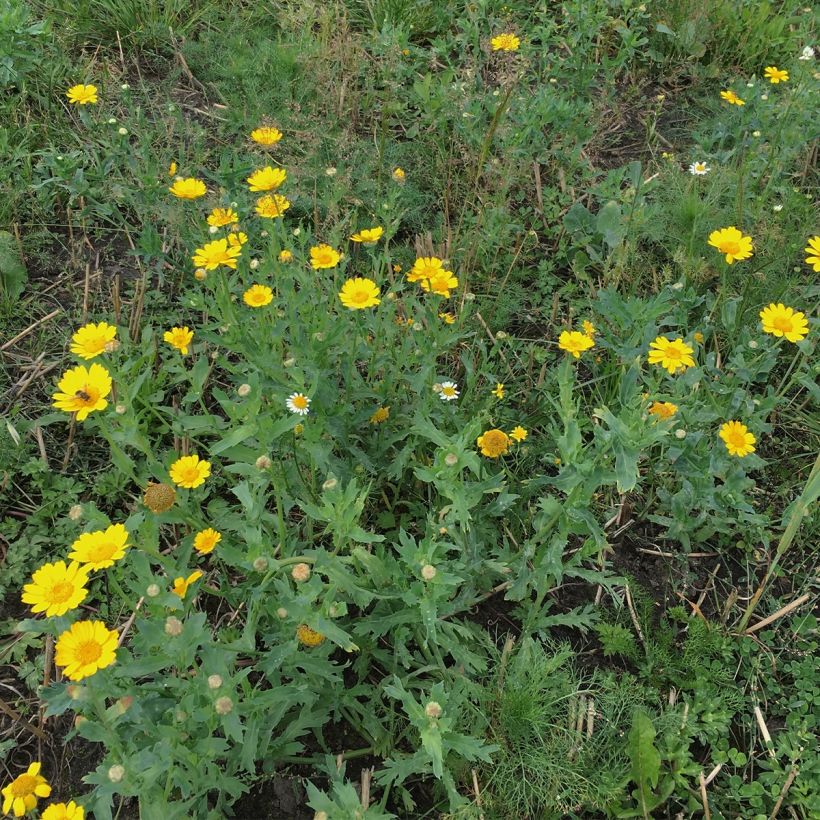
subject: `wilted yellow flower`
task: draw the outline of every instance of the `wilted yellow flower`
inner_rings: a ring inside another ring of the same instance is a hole
[[[43,565],[33,572],[31,582],[23,586],[22,602],[30,605],[34,613],[44,612],[47,618],[59,616],[78,607],[87,596],[88,592],[86,586],[90,568],[73,561],[69,564],[60,561]]]
[[[115,339],[117,331],[116,327],[105,322],[101,322],[97,324],[90,323],[79,328],[72,336],[71,352],[86,360],[92,359],[106,352],[106,346]]]
[[[247,179],[250,192],[262,192],[276,190],[283,184],[287,176],[287,172],[283,169],[267,166],[263,168],[255,171]]]
[[[579,358],[581,353],[593,347],[594,347],[594,340],[589,336],[583,333],[576,331],[564,331],[559,335],[558,348],[571,354],[575,358]]]
[[[282,217],[284,213],[290,206],[289,200],[285,197],[278,194],[262,196],[257,202],[255,209],[256,214],[263,218],[275,218]]]
[[[201,460],[197,455],[182,456],[171,465],[169,473],[172,481],[183,488],[193,489],[204,483],[211,473],[211,463],[205,460]]]
[[[339,297],[343,305],[350,309],[363,309],[380,305],[380,289],[372,279],[357,277],[345,281],[339,293]]]
[[[285,249],[279,252],[278,258],[279,262],[284,263],[290,263],[293,259],[293,254],[289,249]]]
[[[789,341],[795,343],[805,338],[808,333],[808,324],[805,315],[781,303],[771,303],[759,313],[762,323],[763,332],[779,337],[784,337]]]
[[[79,681],[94,674],[100,669],[108,667],[115,662],[118,636],[116,631],[108,630],[102,621],[78,621],[59,636],[56,643],[55,664],[63,668],[63,675],[73,681]]]
[[[752,237],[743,235],[743,233],[733,226],[710,232],[708,244],[717,249],[725,256],[725,261],[730,264],[737,260],[745,260],[753,255]]]
[[[310,248],[311,264],[314,270],[327,269],[335,267],[339,262],[341,258],[341,254],[329,245],[323,243]]]
[[[99,364],[93,364],[87,369],[82,365],[69,370],[64,374],[58,384],[58,391],[52,395],[54,406],[65,411],[75,413],[77,421],[83,421],[92,412],[106,409],[108,403],[106,397],[111,392],[112,382],[109,372]]]
[[[123,558],[126,550],[129,546],[127,542],[129,534],[123,524],[114,524],[105,529],[81,534],[73,543],[68,557],[91,570],[98,570],[110,567],[117,561]]]
[[[36,808],[38,797],[48,797],[51,793],[51,789],[44,777],[40,774],[41,762],[34,762],[29,765],[27,772],[18,776],[10,783],[2,789],[3,802],[2,809],[4,814],[9,814],[13,812],[15,817],[21,817]]]
[[[243,301],[248,305],[252,307],[261,307],[270,304],[273,298],[273,292],[271,288],[265,285],[255,284],[243,293]]]
[[[178,198],[192,200],[204,196],[206,192],[206,187],[204,181],[194,178],[187,178],[185,179],[177,179],[169,189],[172,194]]]
[[[720,92],[721,98],[730,104],[734,105],[741,106],[745,105],[745,101],[740,98],[736,95],[734,91],[730,90],[724,90]]]
[[[369,420],[369,423],[374,425],[385,422],[389,418],[390,406],[380,406],[374,411]]]
[[[277,128],[268,126],[263,126],[253,130],[250,135],[253,141],[260,145],[268,147],[277,144],[282,138],[282,134]]]
[[[214,227],[223,227],[238,222],[238,215],[231,207],[226,208],[214,208],[207,218],[207,223]]]
[[[391,175],[394,181],[401,183],[405,182],[406,175],[405,171],[401,167],[397,167],[393,170]]]
[[[756,451],[754,445],[756,441],[755,436],[749,432],[747,427],[739,421],[728,421],[721,426],[719,433],[720,438],[723,440],[729,454],[733,456],[743,457]]]
[[[513,33],[508,32],[497,35],[491,39],[491,46],[494,51],[517,51],[520,45],[520,39]]]
[[[297,627],[296,636],[299,642],[308,647],[315,647],[321,644],[325,639],[324,635],[304,624],[302,624]]]
[[[438,274],[427,279],[422,279],[420,283],[423,290],[437,294],[445,298],[449,298],[451,289],[458,287],[459,282],[458,278],[453,275],[451,271],[440,270]]]
[[[477,444],[480,449],[481,454],[490,458],[496,458],[504,454],[508,451],[510,444],[510,437],[503,431],[495,428],[485,432],[477,438]]]
[[[194,332],[186,326],[181,327],[174,327],[164,333],[163,340],[176,349],[183,355],[187,355],[194,335]]]
[[[494,395],[500,400],[504,399],[505,392],[504,388],[504,384],[499,382],[491,392]]]
[[[510,438],[517,442],[522,442],[526,439],[528,435],[528,431],[520,425],[514,428],[509,435],[510,435]]]
[[[671,374],[675,374],[679,370],[684,371],[687,367],[694,366],[695,362],[691,355],[694,351],[680,337],[671,341],[662,336],[658,336],[650,345],[648,360],[650,364],[659,364]]]
[[[358,232],[353,234],[350,238],[354,242],[366,244],[374,244],[380,239],[383,233],[383,228],[379,226],[368,229],[363,229]]]
[[[66,95],[70,103],[79,105],[94,104],[98,103],[98,98],[97,94],[98,90],[96,86],[90,84],[86,85],[82,84],[78,84],[71,87],[67,90]]]
[[[203,573],[197,570],[191,573],[187,578],[179,577],[175,578],[173,584],[172,591],[181,598],[184,598],[190,586],[202,577]]]
[[[203,555],[211,553],[222,538],[222,534],[212,528],[206,528],[196,534],[193,544],[196,551]]]
[[[764,77],[768,79],[771,84],[777,84],[781,82],[785,82],[789,80],[789,74],[787,70],[781,70],[774,66],[767,66],[764,70]]]
[[[815,272],[820,272],[820,235],[809,238],[807,247],[803,250],[809,255],[805,260],[806,263],[812,266]]]
[[[663,420],[669,419],[676,414],[678,410],[678,406],[670,402],[662,402],[656,401],[649,407],[649,413],[654,415]]]

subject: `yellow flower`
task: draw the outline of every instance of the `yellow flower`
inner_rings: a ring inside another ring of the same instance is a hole
[[[279,262],[284,263],[290,263],[293,259],[293,254],[289,249],[285,249],[279,252],[278,258]]]
[[[345,281],[338,295],[343,305],[350,309],[363,309],[380,305],[380,289],[372,279],[357,277]]]
[[[169,166],[168,171],[168,177],[174,177],[177,172],[178,167],[176,161],[172,160]]]
[[[379,226],[368,229],[363,229],[358,232],[353,234],[350,238],[354,242],[366,244],[374,244],[380,239],[383,233],[383,228]]]
[[[789,74],[787,70],[781,70],[774,66],[767,66],[764,70],[764,77],[768,79],[771,84],[777,84],[781,82],[785,82],[789,80]]]
[[[78,681],[93,675],[100,669],[108,667],[115,662],[118,636],[116,631],[108,630],[102,621],[78,621],[59,636],[56,643],[55,664],[63,668],[63,675],[72,681]]]
[[[98,103],[97,87],[93,85],[88,85],[78,84],[71,87],[67,90],[66,95],[70,103],[79,105],[94,104]]]
[[[205,195],[206,191],[206,187],[204,182],[195,178],[187,178],[185,179],[177,179],[169,189],[172,194],[179,198],[193,200]]]
[[[238,222],[238,215],[231,207],[226,208],[214,208],[207,218],[207,223],[214,227],[223,227]]]
[[[183,355],[187,355],[189,351],[189,347],[195,333],[186,326],[182,327],[174,327],[163,334],[163,339],[174,348],[178,350]]]
[[[282,134],[276,127],[262,126],[253,130],[250,135],[253,141],[260,145],[268,147],[277,144],[282,138]]]
[[[36,807],[38,797],[48,797],[51,793],[51,789],[44,777],[40,774],[41,762],[34,762],[29,765],[27,772],[18,776],[9,784],[2,789],[3,803],[2,807],[4,815],[13,813],[15,817],[21,817]]]
[[[399,273],[402,271],[402,267],[399,263],[395,263],[392,265],[392,269],[394,273]]]
[[[297,392],[290,395],[286,401],[286,405],[290,412],[300,415],[307,415],[309,412],[309,406],[311,402],[311,399],[305,395]]]
[[[806,263],[812,266],[815,272],[820,272],[820,235],[809,238],[807,247],[803,250],[810,255],[805,260]]]
[[[237,259],[241,253],[241,248],[236,246],[230,246],[227,239],[222,238],[205,244],[202,248],[197,248],[192,258],[195,265],[208,270],[216,270],[221,264],[231,269],[237,269]]]
[[[84,809],[73,801],[69,801],[69,803],[52,803],[40,814],[41,820],[84,820]]]
[[[477,438],[477,444],[480,449],[482,455],[491,458],[496,458],[503,455],[508,451],[510,444],[510,438],[506,433],[499,429],[494,428],[485,432]]]
[[[257,202],[255,209],[256,214],[263,218],[277,218],[283,216],[284,212],[290,207],[290,201],[285,197],[277,194],[262,196]]]
[[[438,390],[441,401],[453,401],[458,399],[460,394],[456,383],[451,381],[446,381],[438,385]],[[437,390],[436,386],[434,386],[434,390]]]
[[[522,442],[526,439],[528,435],[528,431],[520,425],[514,428],[509,435],[510,435],[510,438],[517,442]]]
[[[694,341],[700,344],[704,342],[705,338],[702,332],[696,331],[693,335]]]
[[[22,602],[30,605],[34,613],[44,612],[47,617],[59,616],[78,607],[88,594],[87,586],[89,567],[82,567],[75,560],[67,565],[63,560],[55,563],[44,564],[33,573],[31,583],[23,586]]]
[[[109,372],[99,364],[93,364],[87,369],[83,366],[78,366],[67,371],[62,377],[58,384],[58,391],[52,395],[54,406],[64,411],[76,413],[77,421],[83,421],[92,412],[105,409],[108,403],[105,397],[111,392],[112,382]]]
[[[736,95],[734,91],[730,90],[725,90],[720,92],[721,98],[727,102],[732,105],[742,106],[745,105],[745,101],[740,98]]]
[[[181,598],[184,598],[187,592],[189,587],[202,577],[203,573],[197,570],[190,574],[187,578],[179,577],[175,578],[173,584],[172,591]]]
[[[108,344],[115,339],[117,331],[116,327],[105,322],[101,322],[97,324],[90,323],[79,328],[72,336],[71,352],[86,360],[92,359],[104,353]]]
[[[263,168],[255,171],[247,179],[250,192],[259,192],[272,191],[278,189],[285,181],[288,173],[283,169],[267,166]]]
[[[184,488],[191,489],[198,487],[211,475],[211,463],[205,460],[201,460],[197,455],[182,456],[172,464],[169,471],[170,478],[176,484]]]
[[[777,337],[784,337],[791,342],[800,342],[808,333],[808,325],[805,315],[781,303],[771,303],[759,313],[762,323],[762,330]]]
[[[326,269],[335,267],[339,262],[341,258],[341,254],[330,246],[326,244],[321,244],[310,248],[311,264],[314,270]]]
[[[505,393],[504,388],[504,383],[496,383],[495,388],[490,392],[494,395],[501,401],[504,397]]]
[[[591,338],[597,333],[597,329],[592,322],[588,320],[584,320],[582,323],[583,333]]]
[[[659,364],[671,374],[675,374],[678,369],[684,371],[687,367],[694,366],[695,362],[691,355],[694,351],[680,337],[671,341],[662,336],[658,336],[650,345],[648,360],[650,364]]]
[[[451,271],[446,271],[442,270],[438,274],[427,279],[422,279],[420,283],[423,290],[437,294],[446,298],[450,298],[450,290],[457,287],[459,282],[458,278],[453,275]]]
[[[194,539],[193,545],[197,552],[203,555],[211,553],[222,538],[222,534],[212,528],[207,528],[197,533]]]
[[[155,513],[159,514],[165,512],[173,507],[176,499],[176,492],[173,486],[165,483],[156,483],[150,482],[143,493],[143,502],[148,509]]]
[[[558,345],[560,349],[569,353],[575,358],[579,358],[582,352],[594,347],[594,340],[589,336],[583,333],[576,331],[563,331],[559,337]]]
[[[731,264],[735,261],[750,258],[753,254],[752,237],[743,235],[743,233],[733,226],[710,232],[708,244],[724,254],[727,264]]]
[[[385,422],[389,417],[389,413],[390,409],[389,406],[379,406],[374,412],[369,419],[369,423],[374,425]]]
[[[243,301],[248,305],[252,307],[261,307],[269,304],[273,298],[273,292],[271,288],[265,285],[255,284],[243,293]]]
[[[451,325],[455,323],[456,320],[454,315],[448,312],[442,312],[438,314],[439,318],[443,320],[445,324]]]
[[[230,233],[227,238],[229,246],[232,248],[240,248],[249,241],[247,234],[241,231],[235,231],[237,232]]]
[[[747,427],[739,421],[728,421],[721,426],[719,433],[720,438],[724,441],[728,453],[733,456],[743,457],[756,451],[754,445],[756,441],[755,436],[749,432]]]
[[[126,549],[130,546],[127,542],[129,534],[123,524],[113,524],[106,529],[81,534],[73,543],[68,557],[84,565],[90,570],[96,570],[105,569],[124,557]]]
[[[678,406],[672,403],[655,401],[649,408],[649,413],[654,415],[663,420],[669,419],[676,414],[678,410]]]
[[[296,636],[299,642],[308,647],[315,647],[321,644],[325,639],[324,635],[304,624],[302,624],[297,627]]]
[[[520,39],[513,33],[503,33],[496,36],[491,39],[491,46],[494,51],[517,51],[520,45]]]
[[[399,183],[403,183],[405,181],[406,175],[405,171],[399,167],[395,167],[391,175],[393,180]]]
[[[416,259],[412,268],[407,274],[407,278],[409,282],[419,282],[428,279],[446,275],[451,276],[452,272],[444,270],[442,260],[436,257],[421,257]]]

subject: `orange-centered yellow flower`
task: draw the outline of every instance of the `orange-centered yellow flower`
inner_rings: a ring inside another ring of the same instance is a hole
[[[485,432],[477,438],[477,444],[480,449],[481,454],[490,458],[496,458],[503,455],[508,451],[510,444],[510,437],[503,431],[495,428]]]
[[[296,636],[299,642],[308,647],[315,647],[321,644],[325,639],[324,635],[304,624],[302,624],[297,627]]]
[[[44,612],[47,617],[59,616],[78,607],[88,594],[87,587],[89,567],[83,567],[75,561],[67,564],[63,561],[43,565],[33,573],[31,582],[23,586],[22,602],[30,605],[35,613]]]
[[[100,669],[108,667],[115,662],[118,636],[116,631],[108,630],[102,621],[78,621],[59,636],[56,643],[55,662],[57,666],[63,667],[63,675],[72,681],[78,681],[93,675]]]
[[[90,323],[79,328],[72,336],[71,352],[86,360],[92,359],[104,353],[108,344],[116,339],[117,328],[104,322],[98,324]]]
[[[174,327],[164,333],[163,340],[176,349],[183,355],[187,355],[194,335],[194,332],[186,326],[181,327]]]
[[[230,247],[235,248],[240,248],[249,241],[247,234],[241,231],[236,231],[236,226],[231,230],[235,231],[229,234],[227,238]]]
[[[263,192],[277,190],[285,181],[288,173],[283,169],[267,166],[253,172],[247,179],[250,192]]]
[[[263,126],[253,130],[250,135],[252,140],[258,144],[267,147],[274,145],[282,139],[282,133],[277,128],[268,126]]]
[[[759,313],[762,323],[762,330],[777,337],[784,337],[791,342],[798,342],[805,338],[808,333],[808,323],[804,314],[780,303],[771,303]]]
[[[354,242],[366,244],[374,244],[380,239],[383,233],[383,228],[379,226],[367,229],[363,229],[354,234],[349,238]]]
[[[32,762],[25,773],[17,776],[13,781],[2,789],[3,802],[2,806],[3,814],[9,814],[13,813],[15,817],[21,817],[36,808],[38,797],[48,797],[51,793],[51,789],[44,777],[40,774],[41,762]]]
[[[659,364],[671,374],[675,374],[679,370],[684,371],[687,367],[694,366],[695,362],[691,355],[694,351],[680,337],[670,341],[664,336],[658,336],[650,345],[648,360],[650,364]]]
[[[588,320],[584,320],[582,323],[583,333],[591,338],[598,332],[595,326],[592,322]]]
[[[66,95],[70,103],[79,105],[94,104],[98,103],[98,98],[97,94],[98,90],[96,86],[92,85],[77,84],[71,87],[67,90]]]
[[[389,406],[380,406],[374,411],[369,420],[369,423],[374,425],[383,423],[388,419],[390,410]]]
[[[781,82],[785,82],[789,80],[789,74],[787,70],[781,70],[774,66],[767,66],[764,70],[764,77],[768,79],[771,84],[777,84]]]
[[[582,352],[594,347],[594,340],[589,336],[583,333],[576,331],[564,331],[559,335],[558,345],[560,349],[569,353],[575,358],[579,358]]]
[[[222,534],[212,528],[208,528],[196,533],[193,544],[196,551],[203,555],[211,553],[222,538]]]
[[[288,249],[284,249],[279,253],[278,258],[279,262],[287,264],[293,261],[293,253]]]
[[[710,232],[708,244],[717,249],[725,256],[725,261],[730,264],[737,260],[745,260],[753,255],[752,237],[743,235],[743,233],[733,226]]]
[[[207,223],[213,227],[223,227],[238,222],[238,214],[231,207],[226,208],[214,208],[207,218]]]
[[[350,309],[363,309],[380,305],[380,289],[372,279],[357,277],[345,281],[339,293],[339,297],[343,305]]]
[[[450,271],[441,270],[436,275],[421,280],[420,285],[424,291],[433,293],[449,299],[451,289],[458,287],[459,281],[457,277]]]
[[[311,267],[315,270],[334,268],[339,262],[341,258],[341,254],[329,245],[323,243],[310,248]]]
[[[203,573],[197,570],[190,574],[187,578],[179,577],[175,578],[172,591],[181,598],[184,598],[190,586],[202,577]]]
[[[520,425],[514,428],[509,435],[510,435],[510,438],[519,443],[524,441],[528,436],[528,431]]]
[[[444,270],[443,261],[436,257],[421,257],[416,259],[412,268],[407,274],[407,278],[409,282],[417,282],[446,275],[451,276],[452,272]]]
[[[674,416],[678,410],[678,406],[670,402],[662,402],[656,401],[649,407],[649,413],[657,417],[662,420],[668,419]]]
[[[721,98],[727,102],[732,105],[742,106],[745,105],[745,101],[740,98],[736,95],[734,91],[730,90],[724,90],[720,92]]]
[[[803,250],[809,255],[805,260],[806,263],[812,266],[815,272],[820,272],[820,235],[809,238],[807,247]]]
[[[520,39],[513,33],[508,32],[499,34],[491,39],[491,46],[494,51],[517,51],[520,45]]]
[[[226,238],[222,238],[206,243],[202,248],[197,248],[192,258],[195,265],[210,271],[215,269],[222,265],[235,270],[237,266],[237,260],[241,253],[241,247],[230,244]]]
[[[754,445],[756,441],[755,436],[749,432],[747,427],[739,421],[728,421],[721,426],[719,433],[720,438],[723,440],[727,450],[730,455],[740,457],[744,457],[756,451]]]
[[[273,292],[270,286],[255,284],[243,293],[243,301],[248,305],[257,308],[267,305],[273,300]]]
[[[126,549],[130,546],[128,542],[129,533],[123,524],[114,524],[105,529],[81,534],[73,543],[68,557],[80,563],[90,570],[98,570],[108,568],[124,557]]]
[[[171,465],[169,472],[172,481],[183,488],[192,489],[200,486],[211,475],[211,463],[205,460],[201,460],[197,455],[182,456]]]
[[[92,412],[106,409],[108,403],[106,397],[111,392],[112,382],[109,372],[99,364],[93,364],[87,369],[82,365],[69,370],[63,375],[58,385],[58,391],[52,395],[54,406],[65,411],[75,413],[77,421],[83,421]]]
[[[84,820],[84,809],[73,801],[66,803],[53,803],[44,809],[40,816],[41,820]]]
[[[259,217],[272,219],[282,217],[284,213],[290,206],[289,200],[285,197],[278,194],[262,196],[256,203],[255,211]]]
[[[183,179],[177,179],[169,189],[172,194],[178,198],[191,200],[199,198],[205,195],[206,191],[206,187],[204,182],[196,178],[187,178]]]

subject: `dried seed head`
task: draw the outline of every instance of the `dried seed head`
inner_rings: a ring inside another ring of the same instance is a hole
[[[217,713],[221,715],[228,715],[233,709],[233,704],[232,699],[226,696],[222,696],[216,700],[214,705]]]
[[[168,616],[165,622],[164,630],[167,635],[175,637],[180,635],[183,630],[183,625],[181,621],[174,616]]]
[[[176,492],[172,485],[161,483],[150,483],[143,494],[143,502],[148,509],[155,513],[161,513],[171,509],[175,502],[176,498]]]
[[[254,570],[259,573],[266,571],[269,565],[268,559],[264,556],[260,556],[255,559],[254,560],[252,565]]]
[[[273,465],[271,460],[267,455],[262,455],[257,458],[255,464],[258,469],[263,470],[269,469]]]
[[[293,568],[291,572],[292,578],[298,583],[304,583],[310,578],[311,572],[310,566],[306,563],[298,563]]]
[[[217,689],[221,687],[223,683],[221,676],[217,674],[213,674],[208,677],[207,681],[209,689]]]
[[[77,521],[82,518],[83,514],[83,509],[82,505],[78,504],[74,504],[70,509],[68,514],[69,518],[73,521]]]

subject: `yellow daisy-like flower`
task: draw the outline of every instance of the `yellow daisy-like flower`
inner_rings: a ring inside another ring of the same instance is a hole
[[[30,605],[34,613],[44,612],[47,617],[59,616],[78,607],[88,594],[87,586],[89,567],[83,567],[74,560],[69,565],[62,561],[43,565],[34,572],[30,583],[23,586],[22,602]]]
[[[722,425],[719,432],[719,436],[723,441],[729,454],[738,457],[744,457],[754,452],[756,439],[754,435],[750,433],[745,425],[738,421],[728,421]]]
[[[267,166],[263,168],[255,171],[247,179],[250,192],[263,192],[276,190],[284,183],[287,177],[287,172],[283,169]]]
[[[491,46],[494,51],[517,51],[520,45],[520,40],[514,33],[509,32],[499,34],[491,39]]]
[[[428,279],[446,275],[450,276],[453,272],[447,271],[443,268],[443,261],[436,257],[421,257],[416,259],[412,268],[407,274],[407,278],[409,282],[419,282]]]
[[[528,436],[528,431],[524,428],[518,424],[510,433],[510,438],[519,443],[525,441]]]
[[[198,487],[211,475],[211,463],[205,460],[201,460],[197,455],[182,456],[171,465],[169,472],[170,478],[175,484],[184,488],[191,489]]]
[[[222,534],[212,528],[207,528],[197,533],[194,539],[193,545],[197,552],[203,555],[211,553],[222,538]]]
[[[650,364],[659,364],[671,374],[675,374],[678,369],[682,371],[691,366],[695,366],[695,362],[691,355],[694,351],[680,337],[671,341],[662,336],[658,336],[650,345],[648,360]]]
[[[734,225],[710,233],[708,243],[711,247],[715,247],[721,253],[725,255],[725,261],[730,264],[737,260],[745,260],[753,255],[752,237],[743,235]]]
[[[86,360],[92,359],[106,352],[106,346],[116,338],[117,328],[105,322],[101,322],[96,324],[92,323],[87,324],[78,329],[72,336],[71,352]]]
[[[164,333],[163,340],[176,349],[183,355],[187,355],[194,335],[194,332],[186,326],[181,327],[174,327]]]
[[[374,412],[369,419],[369,423],[373,425],[385,422],[389,418],[390,406],[379,406]]]
[[[693,335],[693,337],[694,341],[700,344],[704,343],[705,338],[704,334],[699,331],[696,331]]]
[[[124,557],[126,549],[130,546],[128,542],[129,533],[123,524],[114,524],[105,529],[81,534],[73,543],[68,557],[84,565],[90,570],[98,570],[107,568]]]
[[[383,228],[379,226],[368,229],[363,229],[353,234],[350,238],[354,242],[366,244],[374,244],[380,239],[383,233]]]
[[[176,161],[172,160],[169,166],[168,171],[168,176],[173,177],[176,175],[178,167]]]
[[[91,412],[104,410],[108,404],[106,397],[111,392],[112,380],[108,371],[99,364],[92,364],[87,370],[83,365],[67,370],[58,383],[58,391],[52,395],[54,406],[67,412],[76,413],[76,421],[83,421]]]
[[[283,135],[277,128],[268,126],[263,126],[253,130],[250,135],[251,139],[258,144],[267,147],[273,146],[281,140]]]
[[[181,598],[184,598],[190,586],[202,577],[203,573],[197,570],[191,573],[187,578],[179,577],[175,578],[173,584],[172,591]]]
[[[785,82],[789,80],[789,74],[787,70],[781,70],[774,66],[767,66],[764,70],[764,77],[769,80],[771,84],[778,84],[781,82]]]
[[[111,665],[115,662],[118,637],[117,632],[108,629],[102,621],[78,621],[57,638],[55,656],[55,664],[63,668],[63,675],[73,681],[82,680]]]
[[[745,101],[740,98],[736,95],[734,91],[730,90],[724,90],[720,92],[721,98],[728,103],[732,105],[742,106],[745,105]]]
[[[341,259],[341,254],[329,245],[323,243],[310,248],[311,265],[314,270],[327,269],[336,267]]]
[[[305,624],[302,624],[297,627],[296,636],[300,643],[308,647],[315,647],[319,645],[325,640],[325,636]]]
[[[257,202],[255,209],[256,214],[263,218],[275,218],[282,217],[291,204],[287,198],[278,194],[262,196]]]
[[[391,174],[392,178],[395,182],[402,183],[405,181],[406,175],[405,171],[399,167],[395,167]]]
[[[656,401],[649,407],[649,413],[657,417],[662,420],[668,419],[674,416],[678,410],[678,406],[670,402],[662,402]]]
[[[582,323],[583,333],[591,338],[598,332],[595,326],[592,322],[588,320],[584,320]]]
[[[422,279],[420,285],[424,291],[433,293],[449,299],[451,289],[458,287],[459,281],[457,277],[453,275],[451,271],[446,271],[442,270],[438,274],[427,279]]]
[[[3,803],[2,807],[4,815],[13,813],[15,817],[22,817],[27,813],[35,809],[39,797],[48,797],[51,793],[51,789],[44,777],[40,774],[41,762],[34,762],[29,765],[26,773],[19,775],[9,784],[2,789]]]
[[[265,285],[255,284],[243,293],[243,301],[251,307],[258,308],[270,304],[273,298],[273,292],[271,288]]]
[[[73,801],[66,803],[52,803],[40,814],[41,820],[84,820],[84,809]]]
[[[576,331],[563,331],[559,337],[558,343],[559,349],[563,350],[571,354],[575,359],[579,358],[581,353],[595,346],[594,341],[589,335]]]
[[[214,208],[207,218],[207,222],[210,226],[217,227],[222,227],[239,222],[238,214],[231,207],[227,208]]]
[[[495,388],[490,392],[500,400],[503,400],[505,394],[504,383],[496,383]]]
[[[187,178],[183,179],[177,179],[169,189],[172,194],[178,198],[191,200],[199,198],[205,195],[206,191],[206,187],[204,182],[196,178]]]
[[[230,234],[227,237],[229,245],[233,248],[240,248],[249,241],[247,234],[241,231],[237,231]]]
[[[287,264],[293,260],[293,254],[289,249],[285,249],[279,252],[278,258],[279,262]]]
[[[784,337],[789,341],[795,343],[800,341],[808,335],[808,323],[804,314],[780,303],[771,303],[759,313],[762,323],[763,332],[779,337]]]
[[[237,266],[237,260],[241,253],[241,247],[230,245],[226,238],[221,238],[205,244],[202,248],[197,248],[192,258],[195,265],[209,271],[214,270],[222,265],[235,270]]]
[[[806,263],[812,266],[815,272],[820,272],[820,235],[809,238],[807,247],[803,250],[809,255],[805,260]]]
[[[91,84],[86,85],[82,84],[78,84],[71,87],[67,90],[66,95],[70,103],[79,105],[94,104],[98,103],[97,87]]]
[[[480,449],[481,454],[490,458],[497,458],[507,453],[510,445],[510,438],[504,431],[495,428],[485,432],[477,438],[477,444]]]
[[[351,310],[364,309],[380,305],[380,289],[372,279],[357,277],[345,281],[338,295],[343,305]]]
[[[456,320],[454,314],[447,312],[442,312],[438,314],[439,318],[443,320],[445,324],[451,325],[455,323]]]

